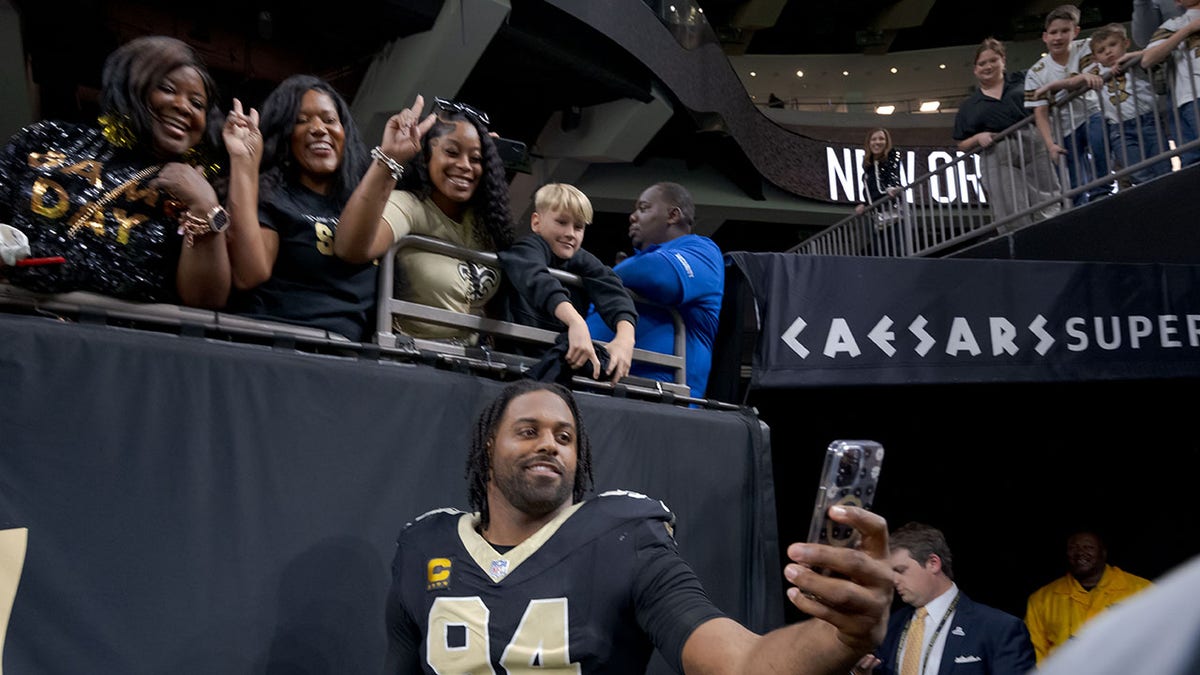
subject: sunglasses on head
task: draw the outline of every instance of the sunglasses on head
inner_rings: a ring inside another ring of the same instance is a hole
[[[434,100],[437,107],[443,110],[457,112],[464,114],[485,127],[491,124],[489,117],[486,113],[467,104],[445,99],[439,97]]]

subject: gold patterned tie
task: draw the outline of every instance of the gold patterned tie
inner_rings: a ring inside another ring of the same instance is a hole
[[[926,607],[919,607],[915,613],[906,635],[903,659],[899,675],[920,675],[921,654],[925,629],[925,618],[928,613]]]

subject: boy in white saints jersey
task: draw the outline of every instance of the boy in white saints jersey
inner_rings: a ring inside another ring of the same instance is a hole
[[[1104,115],[1109,125],[1109,135],[1112,151],[1124,166],[1128,167],[1159,154],[1165,129],[1156,113],[1157,96],[1146,70],[1140,67],[1141,52],[1129,52],[1130,40],[1123,24],[1113,22],[1094,31],[1090,38],[1090,48],[1095,58],[1094,71],[1103,78],[1113,73],[1098,91]],[[1163,160],[1131,173],[1130,179],[1133,184],[1139,184],[1170,172],[1169,161]]]
[[[1177,108],[1180,132],[1180,141],[1185,144],[1200,139],[1196,101],[1200,94],[1200,34],[1200,0],[1179,0],[1179,4],[1186,10],[1181,16],[1167,20],[1154,33],[1142,56],[1142,67],[1150,68],[1172,57],[1174,62],[1173,99]],[[1180,154],[1181,163],[1186,167],[1200,160],[1200,149],[1193,148]]]
[[[1033,110],[1037,126],[1052,160],[1065,156],[1072,189],[1109,174],[1104,152],[1104,127],[1098,99],[1092,91],[1065,102],[1070,93],[1061,90],[1053,97],[1046,85],[1078,75],[1093,58],[1086,40],[1076,40],[1080,30],[1078,8],[1070,4],[1057,7],[1046,16],[1043,38],[1048,53],[1037,61],[1026,73],[1025,90],[1025,107]],[[1076,206],[1109,193],[1112,186],[1104,184],[1074,196]],[[1052,99],[1057,113],[1053,123],[1050,114]]]

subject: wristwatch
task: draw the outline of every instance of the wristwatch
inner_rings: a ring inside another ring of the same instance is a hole
[[[216,205],[207,213],[207,221],[211,232],[216,233],[224,232],[228,227],[230,223],[230,219],[227,211],[220,205]]]
[[[179,215],[179,228],[178,233],[184,236],[186,245],[190,248],[194,245],[195,238],[215,233],[223,232],[229,227],[230,219],[226,210],[222,206],[216,205],[203,217],[196,216],[187,209]]]

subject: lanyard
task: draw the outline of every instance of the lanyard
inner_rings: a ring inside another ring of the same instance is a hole
[[[926,669],[928,660],[932,651],[933,646],[949,617],[955,610],[962,593],[957,593],[953,600],[937,625],[924,651],[920,673],[924,673]],[[903,646],[908,631],[911,625],[911,621],[900,635],[899,644]]]

